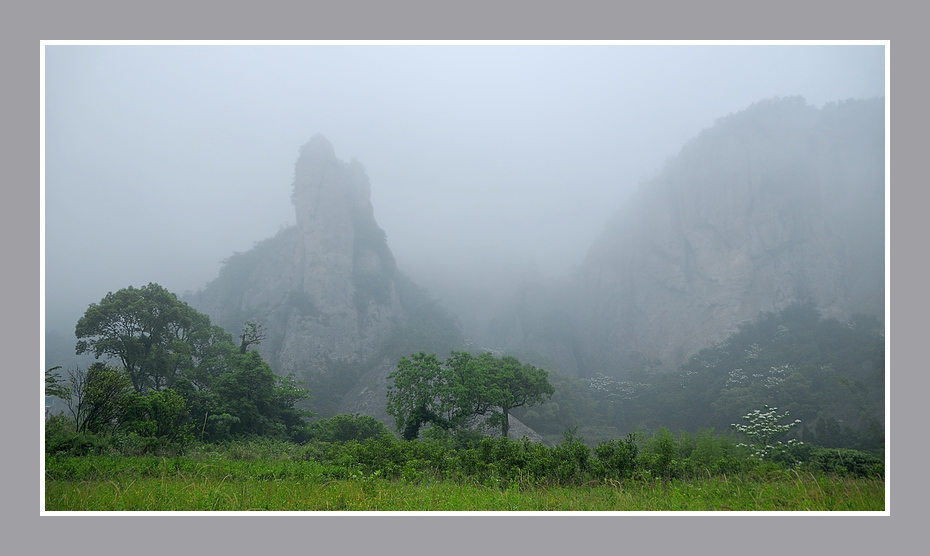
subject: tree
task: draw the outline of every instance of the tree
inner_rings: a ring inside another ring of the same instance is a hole
[[[216,339],[231,341],[225,333],[215,336],[223,330],[210,325],[209,317],[198,312],[158,284],[151,283],[139,289],[131,287],[108,293],[99,303],[91,304],[76,326],[75,334],[78,339],[75,350],[76,354],[93,353],[96,358],[106,355],[117,359],[121,362],[137,392],[171,387],[180,375],[193,367],[196,355]]]
[[[773,447],[775,441],[786,434],[793,428],[801,424],[799,419],[787,424],[779,424],[780,420],[790,415],[787,411],[781,415],[777,415],[777,408],[764,405],[762,410],[757,409],[741,418],[750,424],[732,424],[733,429],[747,437],[755,449],[755,456],[764,460]]]
[[[512,409],[526,405],[532,405],[555,392],[547,379],[547,373],[530,365],[523,365],[514,357],[496,358],[491,352],[475,356],[462,352],[453,352],[443,364],[435,355],[421,352],[408,358],[402,356],[396,370],[387,377],[394,381],[388,390],[388,413],[395,417],[398,429],[405,439],[417,439],[421,427],[428,423],[447,430],[468,426],[476,417],[492,413],[491,422],[501,426],[502,435],[506,437],[509,430],[509,416]]]
[[[236,436],[252,435],[286,437],[292,436],[306,426],[302,418],[309,415],[293,407],[297,402],[308,397],[308,392],[299,388],[292,377],[278,377],[256,351],[250,351],[244,354],[237,353],[232,356],[231,368],[216,379],[212,386],[211,412],[215,415],[227,415],[232,424],[229,432]]]
[[[448,373],[435,355],[420,352],[409,357],[401,357],[396,370],[387,376],[388,380],[394,380],[387,393],[387,412],[395,418],[398,430],[406,440],[416,439],[422,426],[428,422],[447,429],[449,422],[448,415],[453,412],[454,398],[450,389]]]
[[[45,370],[45,395],[57,397],[63,400],[69,399],[71,395],[70,390],[65,384],[62,377],[54,372],[62,368],[60,366],[56,366]]]
[[[245,354],[250,346],[260,344],[266,337],[265,328],[262,324],[251,321],[247,321],[244,325],[243,329],[239,336],[240,340],[240,353]]]
[[[121,424],[140,434],[175,440],[188,438],[196,425],[202,439],[210,438],[216,440],[229,436],[264,435],[295,437],[305,432],[308,413],[295,408],[295,404],[309,397],[308,392],[298,387],[293,377],[279,377],[253,348],[265,338],[264,327],[252,322],[245,323],[236,346],[232,336],[220,327],[211,324],[209,317],[197,311],[157,284],[151,283],[140,289],[129,287],[107,295],[100,303],[91,305],[76,325],[76,353],[92,352],[98,359],[105,354],[120,361],[136,395],[126,399],[127,413]]]
[[[117,426],[124,412],[129,395],[133,390],[128,376],[123,370],[97,362],[85,369],[79,368],[69,371],[70,385],[68,389],[70,395],[65,401],[74,420],[76,433],[89,432],[93,433],[104,432]]]
[[[492,357],[486,368],[487,377],[485,398],[492,405],[498,408],[489,421],[500,424],[502,437],[507,438],[509,433],[509,418],[511,410],[518,407],[535,405],[552,396],[554,388],[548,381],[548,372],[528,364],[522,364],[513,356],[504,356],[500,360]]]

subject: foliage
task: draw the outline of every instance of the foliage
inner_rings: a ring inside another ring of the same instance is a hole
[[[462,428],[474,423],[475,417],[489,415],[488,424],[501,426],[502,436],[508,436],[510,410],[517,407],[539,403],[545,396],[551,396],[554,390],[548,382],[546,371],[522,364],[514,357],[506,356],[499,358],[487,352],[477,356],[464,352],[453,352],[445,362],[440,362],[436,355],[422,352],[400,359],[397,369],[387,377],[393,381],[387,392],[387,411],[395,418],[398,431],[408,440],[417,438],[422,427],[427,424],[447,430]]]
[[[309,437],[306,418],[312,415],[295,407],[310,396],[307,390],[300,388],[293,376],[279,377],[253,348],[265,338],[264,325],[251,321],[245,322],[236,346],[230,334],[210,323],[209,317],[196,311],[156,284],[139,289],[130,287],[108,295],[98,304],[91,305],[76,327],[78,353],[90,351],[98,358],[106,353],[124,364],[120,370],[97,362],[87,371],[72,372],[71,386],[65,389],[46,378],[47,390],[63,394],[76,423],[75,433],[104,432],[129,434],[154,440],[158,445],[187,443],[196,438],[206,442],[255,435],[303,441]],[[127,383],[116,383],[117,377],[123,377]]]
[[[69,399],[71,395],[70,390],[60,375],[55,372],[62,368],[60,366],[56,366],[50,368],[45,371],[45,396],[53,396],[63,400]]]
[[[439,442],[405,441],[388,434],[335,442],[314,438],[302,444],[261,437],[190,446],[183,454],[132,435],[74,434],[69,420],[57,416],[47,422],[45,470],[46,510],[332,509],[503,509],[700,510],[884,510],[884,467],[881,458],[860,452],[804,446],[796,454],[802,461],[773,459],[763,462],[737,447],[733,438],[704,430],[693,437],[659,430],[649,436],[641,432],[603,442],[592,451],[574,431],[567,431],[561,444],[551,447],[529,441],[486,437],[468,447],[456,447]],[[462,499],[463,493],[502,496],[500,500],[469,503]],[[368,419],[347,415],[331,422],[362,423]],[[542,502],[515,502],[522,497],[547,497]],[[600,492],[598,501],[573,501]],[[416,500],[393,500],[403,493],[410,493]],[[348,491],[356,502],[337,500]],[[427,488],[432,496],[420,497],[418,488]],[[498,507],[505,498],[514,503]]]
[[[189,414],[187,401],[179,394],[170,388],[158,391],[151,391],[145,394],[133,393],[128,397],[123,418],[126,422],[125,429],[142,437],[154,438],[167,442],[187,443],[193,439],[194,424],[188,420]]]
[[[96,359],[106,355],[120,360],[136,392],[172,387],[177,379],[192,368],[203,350],[216,341],[230,341],[228,335],[220,329],[211,325],[208,317],[196,311],[173,294],[157,284],[151,283],[137,290],[131,286],[108,294],[98,303],[90,305],[75,327],[75,334],[78,339],[75,350],[76,354],[93,353]]]
[[[511,410],[524,406],[533,406],[552,396],[555,388],[548,382],[548,373],[529,364],[521,364],[515,357],[505,356],[499,359],[485,353],[477,359],[484,364],[483,370],[491,387],[486,395],[491,406],[499,408],[493,411],[490,423],[499,423],[501,427],[501,437],[508,438],[509,418]]]
[[[798,439],[824,447],[841,447],[880,453],[884,452],[884,337],[881,323],[872,317],[857,315],[844,322],[821,316],[813,305],[800,303],[744,323],[728,339],[698,352],[674,372],[663,371],[647,360],[637,365],[603,366],[582,379],[551,371],[549,378],[556,391],[549,401],[513,413],[553,444],[563,429],[577,427],[592,444],[611,438],[621,437],[640,428],[655,430],[663,426],[672,431],[729,430],[735,416],[744,415],[764,405],[781,408],[805,423],[793,432]]]
[[[101,433],[115,430],[123,416],[132,388],[128,375],[123,370],[97,362],[86,368],[76,368],[69,371],[70,384],[67,389],[70,395],[65,401],[73,420],[75,431],[79,433]]]
[[[311,438],[326,442],[344,442],[352,440],[361,441],[391,433],[384,424],[371,416],[356,414],[352,415],[341,414],[327,419],[321,419],[312,423],[308,427],[308,433]]]

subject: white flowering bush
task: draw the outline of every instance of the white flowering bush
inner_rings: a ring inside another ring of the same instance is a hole
[[[778,415],[777,408],[764,405],[762,410],[757,409],[741,418],[749,424],[734,424],[730,426],[743,435],[752,443],[739,445],[753,448],[753,456],[761,460],[767,458],[777,446],[783,446],[782,442],[775,440],[787,434],[793,428],[800,425],[801,421],[797,419],[787,424],[782,424],[778,422],[790,415],[787,411],[783,415]],[[800,442],[792,439],[787,442],[789,446]]]

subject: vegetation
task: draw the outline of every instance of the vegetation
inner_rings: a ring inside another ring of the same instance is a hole
[[[387,377],[394,381],[388,390],[388,413],[396,418],[397,428],[407,440],[418,438],[421,427],[427,423],[445,430],[457,430],[473,425],[477,416],[490,416],[487,422],[501,426],[501,436],[508,437],[510,411],[517,407],[535,405],[555,391],[547,379],[547,372],[527,364],[522,364],[512,356],[497,357],[487,352],[477,356],[464,352],[455,352],[442,364],[435,355],[421,352],[399,360],[398,369]]]
[[[111,358],[61,374],[56,367],[46,370],[46,394],[64,399],[68,410],[45,421],[46,510],[539,510],[684,511],[774,510],[881,511],[885,509],[883,431],[868,419],[879,409],[874,393],[884,365],[875,323],[859,320],[841,326],[800,306],[746,325],[725,344],[698,353],[675,375],[632,374],[626,382],[606,377],[582,382],[546,372],[513,357],[451,351],[447,360],[422,352],[400,359],[386,403],[402,439],[370,415],[338,415],[313,421],[294,406],[310,394],[289,377],[276,376],[254,348],[265,338],[262,326],[245,322],[236,345],[230,335],[156,285],[118,292],[91,306],[81,321],[78,348]],[[509,438],[509,415],[514,412],[544,433],[561,423],[560,441],[546,444]],[[848,416],[846,405],[837,403],[836,392],[849,392],[870,428],[853,434],[833,416]],[[671,425],[645,426],[645,417],[662,413]],[[599,436],[586,441],[576,423],[584,423]],[[483,427],[499,427],[500,437],[484,436]],[[728,426],[718,428],[698,426],[703,422],[719,423],[725,416]],[[620,435],[622,425],[639,419],[641,423]],[[780,412],[773,403],[785,401],[791,409]],[[690,427],[680,426],[682,417],[694,419]]]
[[[183,453],[135,456],[128,444],[91,447],[81,456],[53,450],[46,454],[46,510],[136,510],[159,511],[308,510],[580,511],[741,511],[884,511],[884,468],[880,459],[860,452],[810,447],[804,462],[760,461],[731,437],[703,433],[697,438],[658,433],[651,435],[632,435],[625,440],[604,442],[592,450],[581,439],[570,434],[555,448],[523,440],[485,437],[471,447],[455,448],[430,440],[404,441],[387,432],[361,440],[331,441],[314,438],[301,444],[263,439],[191,446]]]
[[[106,296],[100,303],[91,305],[76,325],[76,353],[92,352],[95,357],[109,356],[107,362],[99,361],[86,368],[77,367],[67,371],[67,380],[52,368],[46,372],[46,394],[62,399],[68,409],[70,434],[128,434],[146,440],[150,446],[193,441],[220,441],[257,435],[298,441],[309,436],[306,412],[296,409],[296,404],[310,395],[291,377],[278,377],[254,349],[264,338],[263,326],[250,322],[244,324],[237,347],[228,333],[159,285],[150,284],[140,289],[129,287]],[[65,435],[64,442],[74,442]]]
[[[881,324],[873,317],[857,316],[847,322],[822,317],[812,305],[801,304],[776,313],[761,314],[757,320],[745,323],[725,341],[697,352],[675,372],[659,372],[648,362],[630,369],[604,370],[582,380],[552,372],[549,377],[556,390],[550,401],[515,412],[515,416],[551,442],[556,441],[565,429],[576,427],[594,442],[623,436],[640,428],[654,430],[664,426],[673,431],[729,430],[734,420],[764,406],[781,408],[802,423],[784,437],[826,447],[848,448],[878,453],[884,452],[884,339]]]

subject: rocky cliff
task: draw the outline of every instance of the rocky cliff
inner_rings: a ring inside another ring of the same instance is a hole
[[[384,377],[396,361],[385,348],[392,335],[408,323],[397,284],[401,279],[382,229],[376,224],[370,199],[370,182],[362,166],[355,159],[347,164],[336,157],[333,146],[321,135],[316,135],[301,148],[295,168],[292,198],[296,213],[296,226],[285,229],[246,252],[236,254],[227,260],[219,276],[188,301],[234,335],[249,319],[264,326],[267,339],[258,347],[263,357],[281,374],[291,373],[317,387],[314,393],[319,407],[337,412],[343,405],[342,396],[366,374],[373,374],[371,408],[355,399],[354,409],[384,418]]]
[[[690,142],[609,224],[589,252],[581,270],[559,292],[535,293],[536,305],[526,302],[527,292],[521,292],[520,311],[513,309],[497,323],[512,345],[547,356],[557,368],[584,376],[598,372],[615,372],[644,364],[669,369],[677,367],[690,355],[727,337],[737,325],[763,312],[776,311],[797,302],[811,302],[826,316],[844,319],[856,313],[884,316],[884,100],[843,102],[816,109],[798,98],[764,101],[722,119]]]

